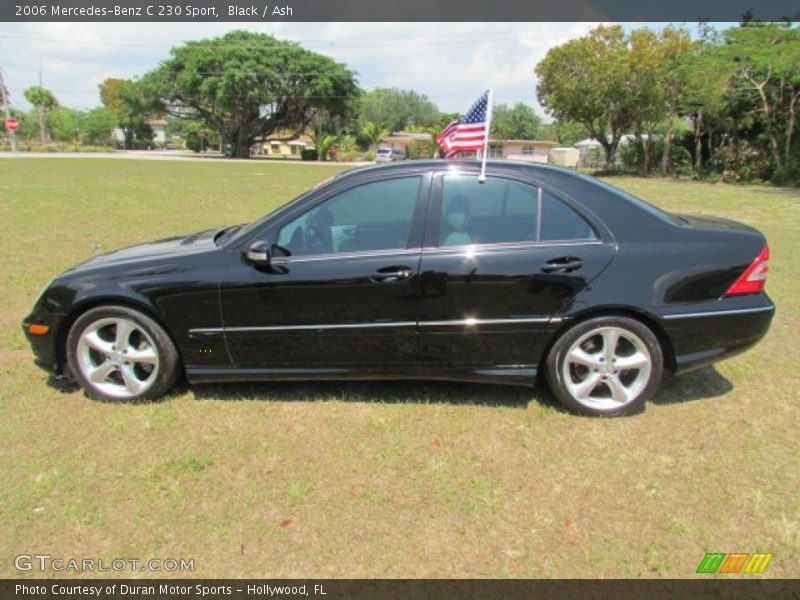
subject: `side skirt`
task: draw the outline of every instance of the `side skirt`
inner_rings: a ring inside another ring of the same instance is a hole
[[[406,367],[371,369],[333,368],[250,368],[187,366],[186,375],[189,383],[243,382],[248,381],[325,381],[348,380],[436,380],[534,386],[538,368],[534,365],[498,366],[435,369],[415,367]]]

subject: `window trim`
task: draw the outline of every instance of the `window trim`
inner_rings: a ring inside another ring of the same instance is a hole
[[[356,252],[311,254],[284,256],[274,256],[271,263],[277,265],[316,260],[330,260],[340,257],[352,259],[356,258],[385,255],[398,255],[410,250],[413,255],[421,246],[420,222],[423,218],[429,201],[430,187],[430,172],[400,172],[394,177],[375,176],[355,181],[350,185],[327,190],[313,200],[303,204],[266,227],[264,236],[255,235],[252,239],[266,237],[271,247],[276,244],[279,233],[285,226],[333,198],[361,186],[399,179],[417,178],[418,186],[405,246],[399,247]]]
[[[442,172],[434,173],[428,205],[428,212],[431,216],[426,225],[423,243],[423,249],[427,251],[431,249],[458,250],[462,252],[467,248],[493,248],[536,247],[555,245],[563,246],[572,245],[600,244],[613,241],[613,237],[609,240],[609,230],[590,210],[585,208],[576,201],[563,193],[556,191],[553,187],[535,179],[516,176],[512,173],[501,172],[487,177],[509,180],[537,188],[537,211],[536,240],[524,240],[509,242],[476,243],[447,246],[441,246],[441,228],[443,224],[442,216],[444,187],[444,177],[477,177],[477,173],[469,171]],[[546,192],[575,212],[583,219],[594,233],[595,237],[591,238],[541,240],[543,197]]]

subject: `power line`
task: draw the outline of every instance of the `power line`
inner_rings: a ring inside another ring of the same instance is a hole
[[[262,48],[264,44],[260,41],[238,40],[225,40],[217,38],[174,40],[165,40],[161,42],[123,41],[116,39],[77,40],[70,38],[64,38],[22,35],[12,33],[0,32],[0,38],[9,39],[19,39],[67,45],[105,45],[125,47],[158,48],[168,45],[177,44],[183,44],[201,41],[223,47]],[[509,39],[509,35],[517,35],[526,32],[496,32],[487,37],[481,37],[480,33],[462,35],[461,39],[444,40],[437,36],[423,36],[419,38],[412,38],[414,46],[430,46],[473,45],[477,42],[500,44],[521,44],[520,39]],[[305,46],[310,46],[316,49],[342,49],[375,48],[394,46],[398,41],[409,42],[409,37],[401,38],[391,38],[381,37],[381,41],[374,41],[374,38],[361,38],[365,43],[338,42],[334,40],[285,40]],[[352,40],[360,38],[348,38]]]

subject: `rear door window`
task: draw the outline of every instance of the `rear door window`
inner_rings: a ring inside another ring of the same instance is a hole
[[[448,176],[443,177],[443,185],[440,246],[449,246],[536,241],[537,221],[538,187],[503,178],[488,177],[484,183],[479,183],[476,176]]]

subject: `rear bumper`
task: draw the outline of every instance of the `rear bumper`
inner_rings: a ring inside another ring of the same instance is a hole
[[[676,310],[660,315],[660,321],[673,347],[674,357],[673,371],[678,374],[709,365],[736,355],[750,349],[764,337],[768,331],[775,312],[775,307],[765,293],[753,296],[722,300],[714,309],[705,308],[694,310]]]

